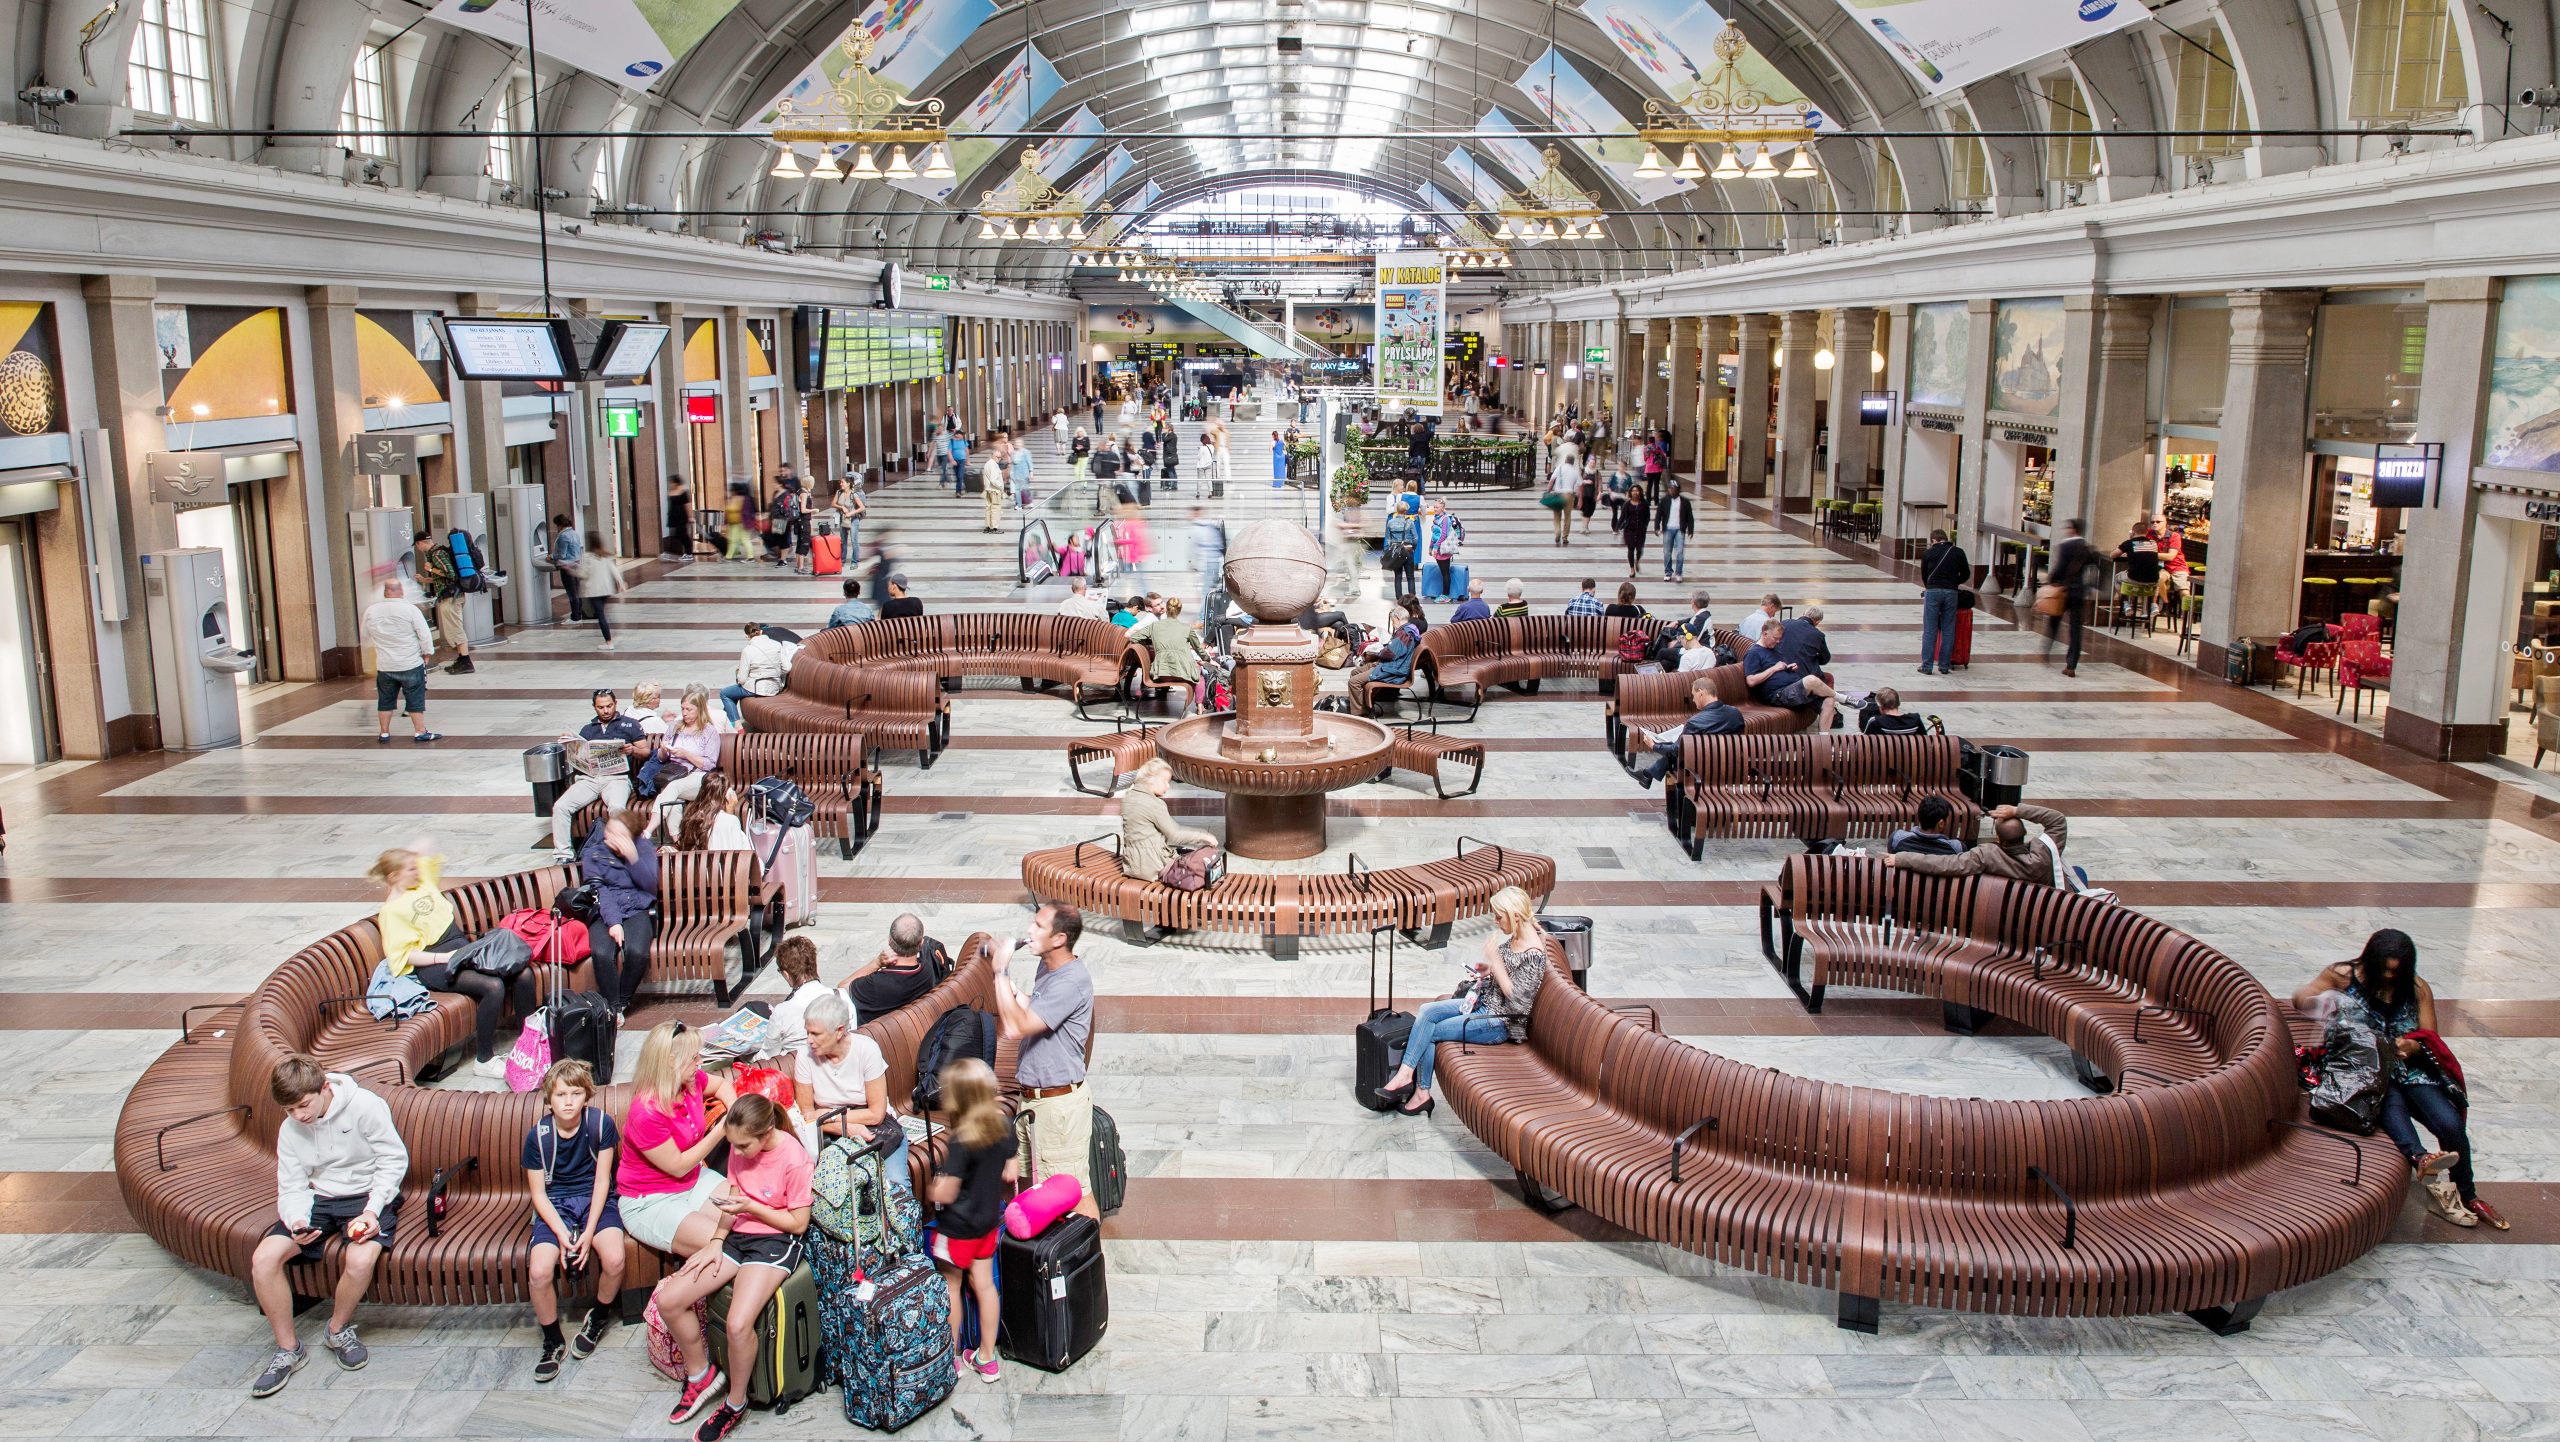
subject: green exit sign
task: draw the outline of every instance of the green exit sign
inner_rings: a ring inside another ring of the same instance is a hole
[[[952,278],[946,274],[935,274],[929,273],[925,276],[926,290],[931,291],[949,291],[952,286]]]
[[[1609,349],[1604,346],[1590,346],[1585,348],[1585,363],[1596,366],[1607,365],[1609,358]]]
[[[625,439],[637,438],[640,434],[641,414],[637,406],[618,406],[608,408],[603,412],[604,432],[608,438]]]

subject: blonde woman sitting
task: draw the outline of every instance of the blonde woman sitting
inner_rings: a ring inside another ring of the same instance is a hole
[[[1469,964],[1467,985],[1459,996],[1432,1001],[1418,1008],[1401,1068],[1374,1095],[1403,1115],[1429,1115],[1436,1105],[1430,1089],[1437,1045],[1448,1040],[1483,1045],[1525,1041],[1530,1012],[1549,971],[1550,948],[1527,893],[1518,887],[1504,887],[1489,900],[1497,931],[1485,939],[1482,959]]]

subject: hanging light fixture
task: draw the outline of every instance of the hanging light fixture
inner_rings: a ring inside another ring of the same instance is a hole
[[[935,156],[948,175],[947,132],[941,123],[942,103],[938,98],[910,99],[874,73],[870,63],[878,41],[866,26],[853,26],[839,43],[844,64],[812,101],[787,98],[777,103],[770,139],[785,152],[769,174],[783,179],[790,146],[798,142],[820,146],[822,159],[808,172],[810,179],[836,179],[848,174],[858,179],[906,178],[903,146],[928,146],[926,175],[934,175]],[[872,146],[896,146],[889,171],[884,173],[873,159]],[[855,160],[849,171],[837,169],[833,152],[847,146],[855,147]]]
[[[1595,236],[1602,208],[1564,173],[1559,149],[1551,144],[1543,152],[1545,168],[1524,190],[1509,195],[1498,211],[1502,223],[1493,235],[1496,240],[1529,239],[1542,235],[1549,239],[1577,237],[1580,223],[1592,221]]]
[[[1659,150],[1649,144],[1633,174],[1639,178],[1661,178],[1666,172],[1664,158]]]
[[[1825,122],[1820,110],[1801,96],[1777,96],[1743,78],[1742,62],[1753,51],[1738,27],[1728,21],[1712,42],[1716,64],[1678,102],[1646,101],[1647,121],[1637,134],[1649,146],[1668,147],[1719,144],[1725,148],[1711,174],[1716,179],[1812,178],[1815,174],[1809,145]],[[1779,171],[1771,159],[1771,146],[1796,145],[1796,159],[1786,172]],[[1746,144],[1756,150],[1746,170],[1737,153]],[[1701,173],[1685,163],[1675,174],[1694,180]]]
[[[1108,207],[1088,208],[1080,197],[1052,186],[1039,169],[1039,151],[1028,146],[1021,152],[1019,168],[1002,183],[986,192],[976,210],[985,219],[1000,222],[1002,239],[1028,238],[1037,241],[1083,240],[1086,220],[1098,220],[1108,213]]]
[[[1673,173],[1680,178],[1694,180],[1702,177],[1706,172],[1696,145],[1681,146],[1681,159]]]
[[[891,179],[911,179],[915,177],[915,171],[908,157],[907,149],[904,145],[892,146],[890,158],[883,168],[883,177]]]
[[[781,179],[800,179],[804,175],[797,162],[795,152],[788,146],[784,146],[779,149],[776,160],[769,173],[772,178]]]
[[[956,175],[946,143],[937,140],[928,147],[922,172],[924,178],[939,179],[952,179]]]

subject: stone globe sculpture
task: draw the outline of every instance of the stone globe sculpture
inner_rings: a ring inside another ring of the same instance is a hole
[[[1229,595],[1238,607],[1267,625],[1291,621],[1316,602],[1328,576],[1322,544],[1304,527],[1279,519],[1262,519],[1248,525],[1230,539],[1222,574]]]

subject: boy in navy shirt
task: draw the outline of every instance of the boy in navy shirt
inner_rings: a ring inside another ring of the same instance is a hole
[[[529,1288],[543,1343],[533,1380],[547,1384],[559,1376],[565,1355],[591,1357],[612,1327],[626,1265],[625,1234],[612,1186],[619,1131],[603,1110],[587,1105],[598,1089],[590,1066],[579,1060],[557,1062],[546,1071],[540,1091],[547,1113],[526,1136],[521,1158],[533,1200]],[[595,1299],[574,1342],[565,1342],[559,1320],[557,1275],[582,1272],[591,1258],[602,1264]]]

